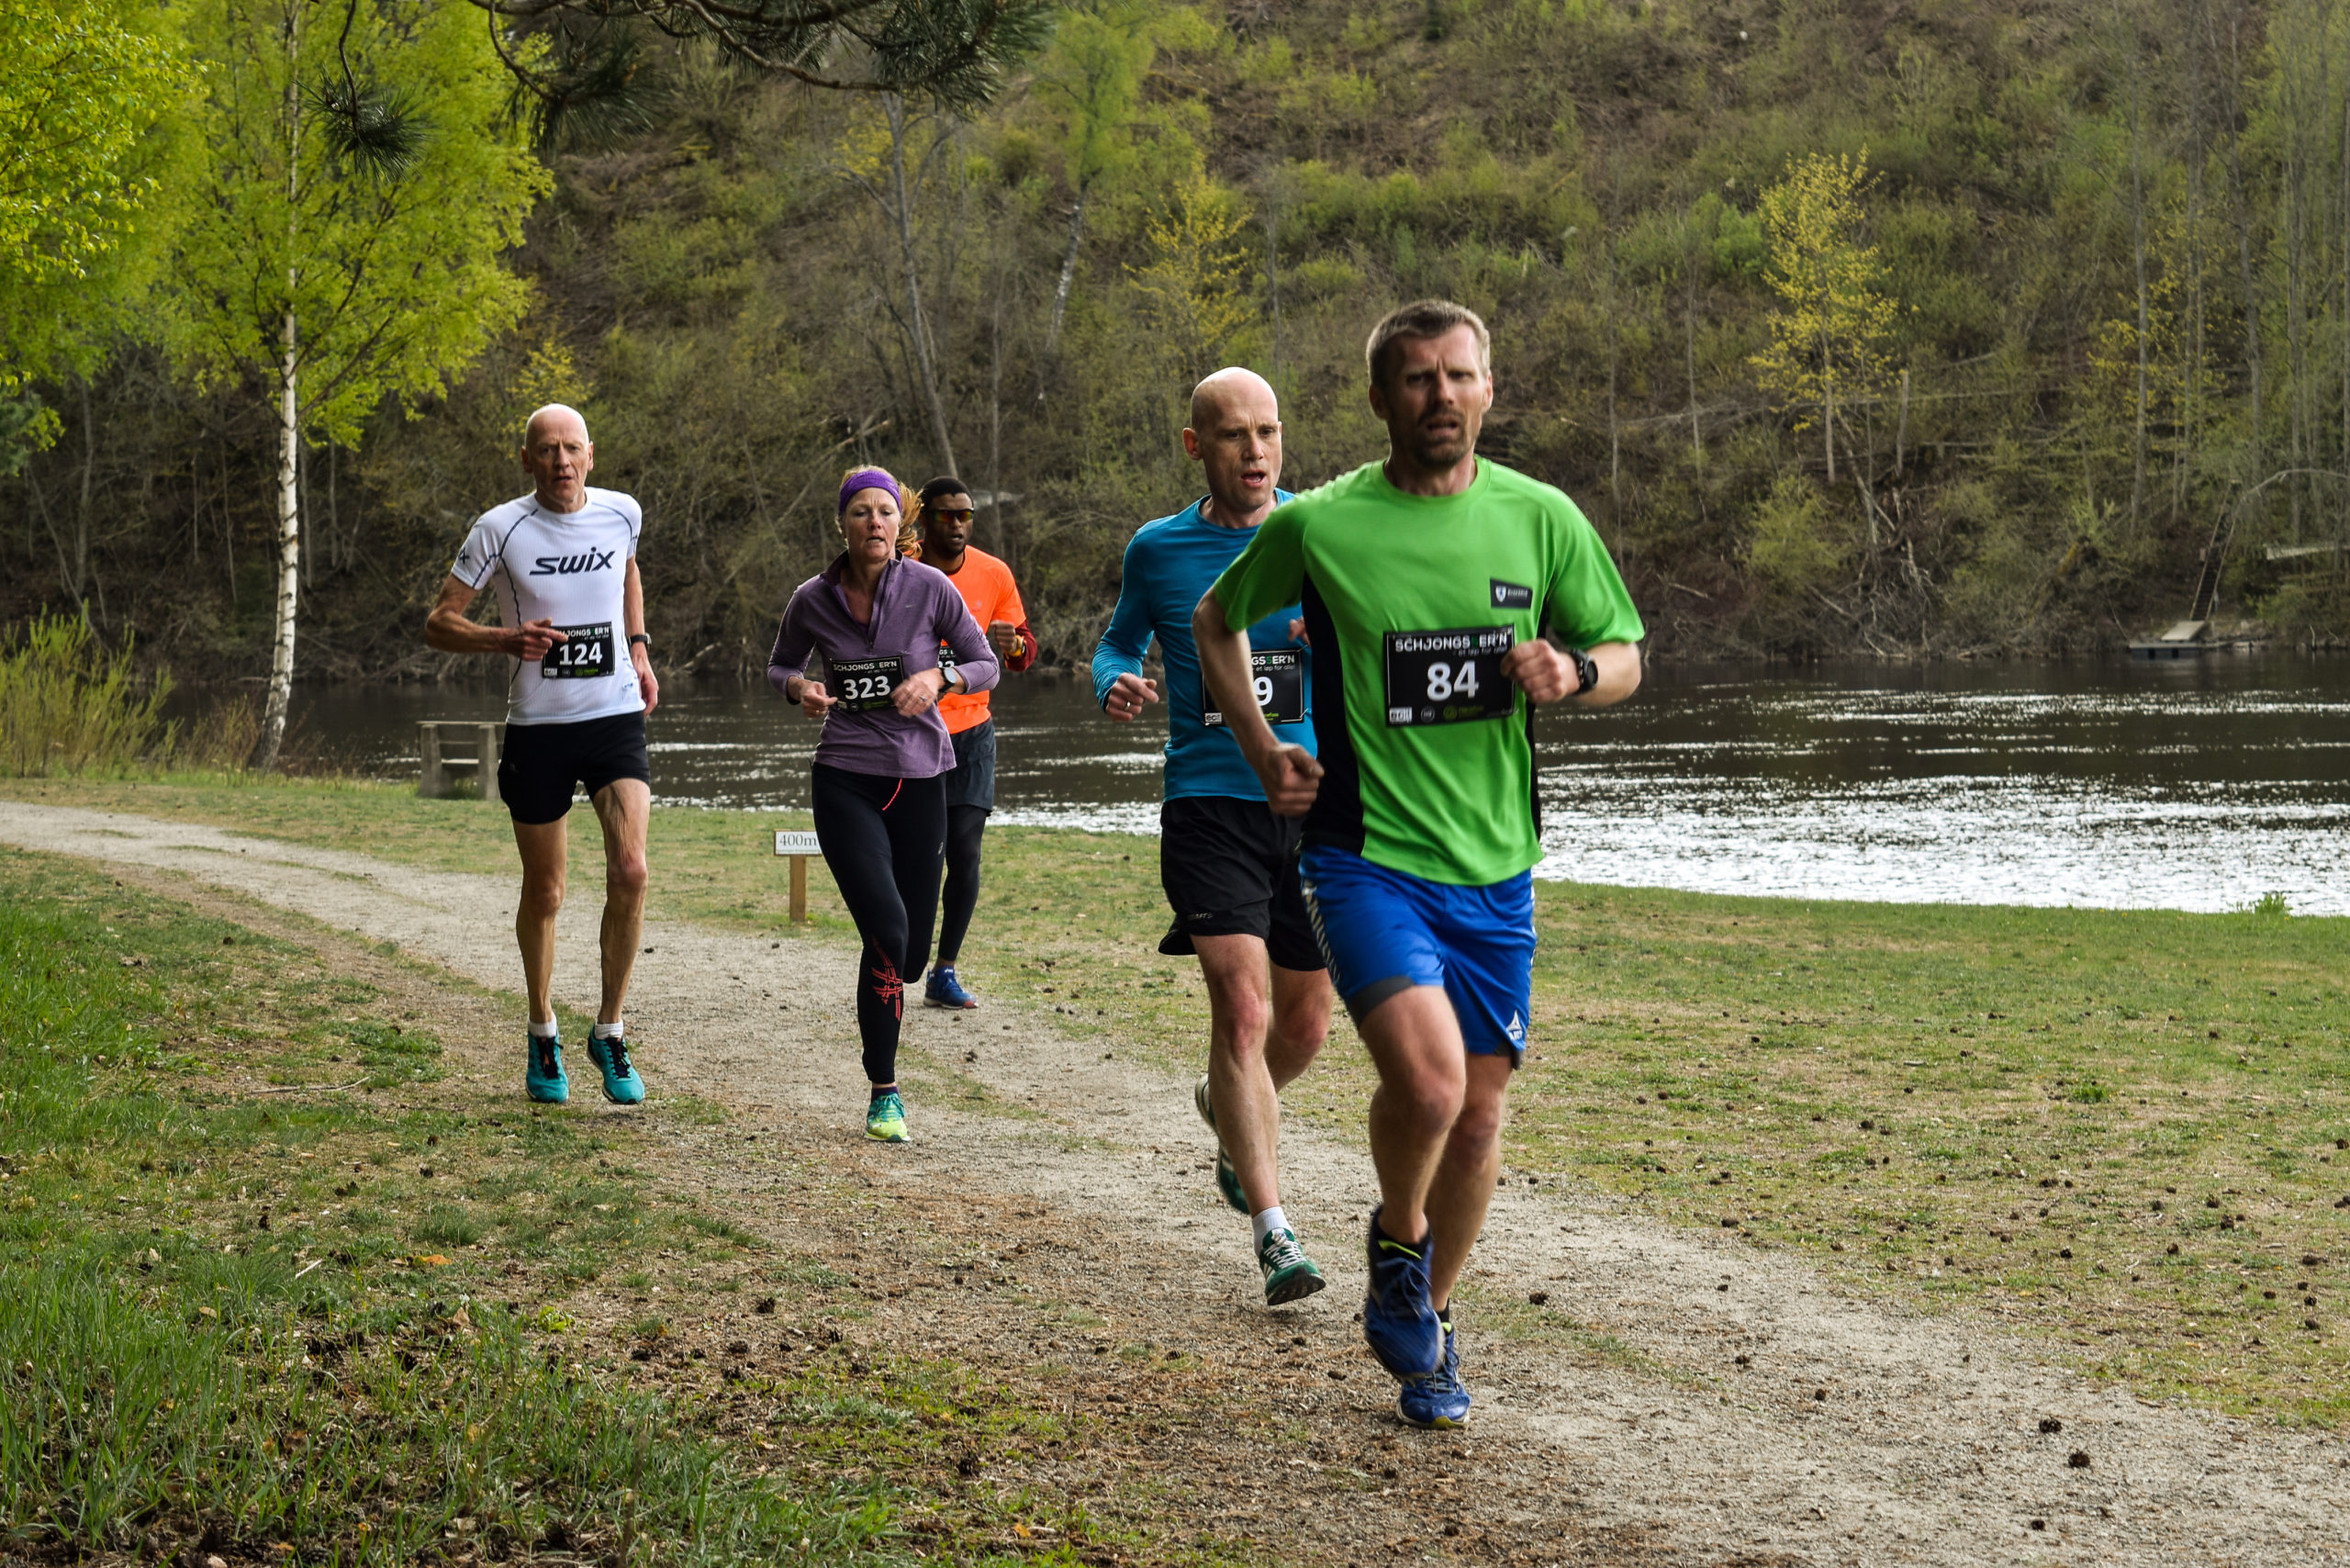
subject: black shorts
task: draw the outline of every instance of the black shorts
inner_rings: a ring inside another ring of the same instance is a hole
[[[956,765],[945,778],[947,807],[971,807],[992,812],[996,767],[995,733],[992,719],[951,735]]]
[[[540,826],[564,819],[572,807],[575,785],[582,786],[590,799],[617,779],[632,778],[651,784],[643,714],[640,711],[565,723],[509,725],[498,771],[498,790],[515,823]]]
[[[1247,934],[1265,941],[1271,964],[1287,969],[1321,970],[1326,965],[1313,932],[1299,880],[1300,820],[1275,815],[1262,801],[1219,796],[1180,797],[1161,804],[1161,878],[1175,920],[1158,949],[1169,957],[1194,954],[1192,936]]]

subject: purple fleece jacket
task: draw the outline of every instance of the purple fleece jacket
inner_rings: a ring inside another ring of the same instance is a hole
[[[811,655],[822,654],[829,669],[834,661],[902,655],[904,675],[939,667],[938,647],[943,641],[953,648],[960,672],[973,692],[991,689],[1001,677],[997,658],[950,579],[934,567],[898,556],[885,566],[875,591],[872,622],[860,622],[852,614],[840,585],[848,565],[845,552],[821,574],[799,586],[783,614],[768,669],[769,683],[781,694],[791,678],[805,676]],[[859,774],[919,778],[944,775],[955,767],[952,742],[934,707],[913,719],[887,708],[850,713],[836,707],[826,715],[815,762]],[[827,691],[841,696],[840,682],[827,679]]]

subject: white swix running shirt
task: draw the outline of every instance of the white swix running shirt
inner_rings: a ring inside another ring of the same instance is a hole
[[[532,620],[550,620],[567,635],[541,661],[517,660],[509,688],[509,724],[565,723],[642,711],[643,700],[628,648],[623,614],[625,577],[642,531],[642,510],[632,496],[589,487],[582,509],[566,514],[550,510],[530,494],[486,512],[475,523],[450,572],[476,590],[494,578],[504,625],[516,628]]]

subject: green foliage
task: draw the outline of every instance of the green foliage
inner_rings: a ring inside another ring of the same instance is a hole
[[[98,259],[118,245],[156,193],[136,158],[140,141],[184,93],[191,69],[170,41],[142,28],[141,6],[102,0],[0,0],[0,286],[18,287],[61,277],[85,278]],[[14,367],[0,360],[0,375],[14,375]],[[0,392],[17,384],[0,379]]]
[[[1840,407],[1879,391],[1885,383],[1897,304],[1881,291],[1884,270],[1875,247],[1862,238],[1864,217],[1860,200],[1871,185],[1864,153],[1856,159],[1816,153],[1796,162],[1762,196],[1759,217],[1771,240],[1767,279],[1781,304],[1770,319],[1771,343],[1751,358],[1765,389],[1796,409],[1796,429],[1820,423],[1826,435],[1828,477],[1835,479],[1835,446]]]
[[[1145,319],[1160,349],[1164,369],[1173,386],[1187,386],[1230,359],[1257,315],[1244,283],[1247,263],[1237,241],[1247,218],[1236,196],[1196,172],[1169,193],[1164,207],[1145,221],[1144,237],[1148,260],[1127,270]]]
[[[84,617],[41,614],[34,617],[0,652],[0,773],[15,777],[43,777],[122,767],[170,749],[173,733],[161,715],[172,686],[168,675],[143,683],[134,670],[131,641],[127,634],[118,647],[109,647],[97,637]]]
[[[508,118],[504,70],[476,13],[423,0],[315,9],[305,0],[207,0],[192,26],[213,69],[198,121],[207,156],[203,177],[190,192],[162,326],[179,357],[203,386],[279,367],[290,320],[303,426],[352,444],[364,420],[388,397],[413,402],[432,394],[520,314],[528,291],[499,258],[522,240],[522,221],[549,182]],[[356,71],[376,106],[396,102],[411,140],[391,168],[352,163],[350,138],[330,134],[342,119],[312,110],[301,89],[340,93]]]

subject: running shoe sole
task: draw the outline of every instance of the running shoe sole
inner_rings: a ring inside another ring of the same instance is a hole
[[[1307,1298],[1325,1290],[1327,1282],[1315,1265],[1308,1260],[1268,1276],[1265,1281],[1265,1297],[1268,1305],[1281,1305]]]

